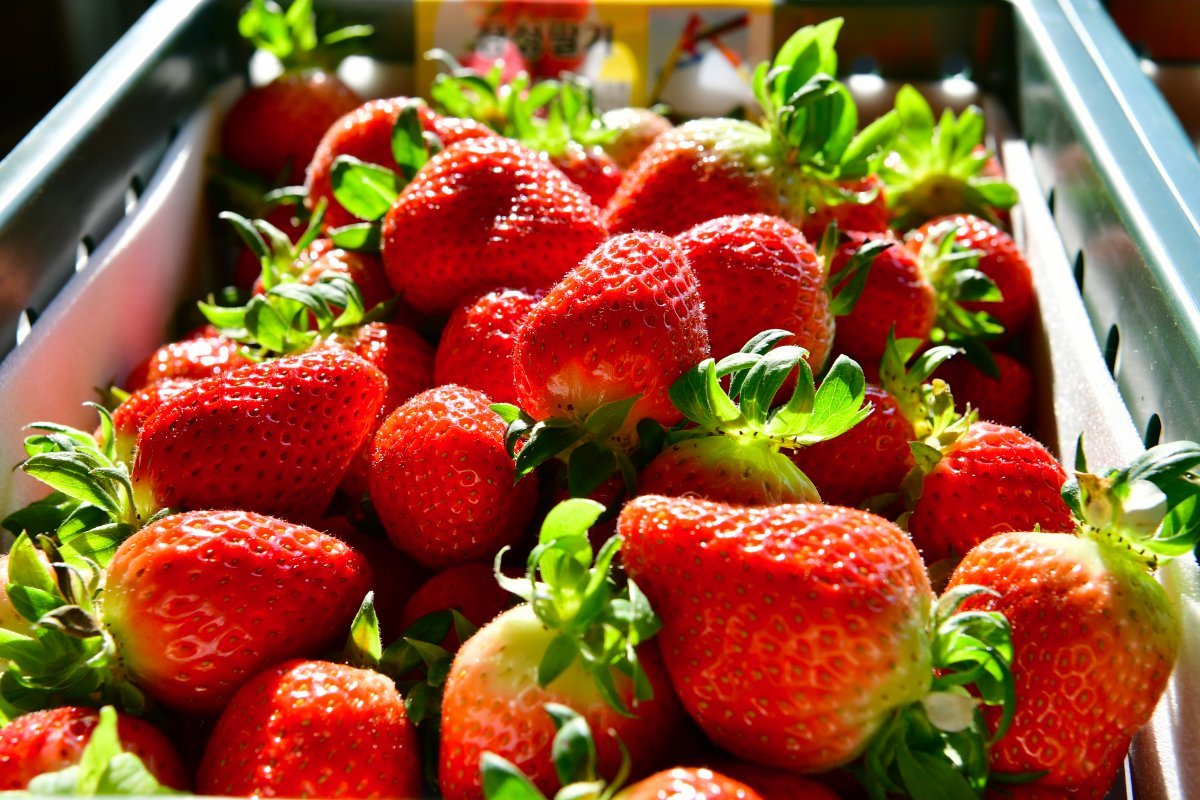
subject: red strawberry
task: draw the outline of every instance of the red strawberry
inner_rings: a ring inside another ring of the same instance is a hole
[[[180,508],[231,507],[315,520],[323,513],[352,458],[367,438],[384,398],[386,380],[380,371],[359,357],[339,349],[325,349],[241,368],[198,383],[164,403],[143,425],[131,474],[142,513],[166,507]]]
[[[249,364],[250,360],[242,354],[240,344],[220,335],[188,339],[165,345],[157,350],[130,372],[123,385],[127,391],[134,392],[164,378],[198,379],[218,375],[231,369]]]
[[[232,277],[232,284],[240,289],[248,290],[255,289],[261,283],[262,262],[259,256],[249,247],[244,246],[239,251]],[[294,221],[294,211],[291,206],[280,205],[267,212],[263,219],[287,236],[292,241],[298,241],[308,227],[306,222]]]
[[[1034,399],[1034,381],[1032,373],[1026,365],[1003,353],[994,353],[992,356],[999,373],[998,379],[987,375],[965,357],[953,358],[933,374],[948,383],[956,398],[978,411],[982,419],[1024,429],[1031,422]]]
[[[604,209],[621,182],[623,173],[612,158],[598,146],[584,147],[572,142],[560,152],[549,155],[551,162],[573,182],[581,188],[598,208]]]
[[[44,773],[56,772],[77,765],[100,719],[97,709],[72,706],[67,706],[22,715],[0,729],[0,791],[23,791],[32,779]],[[134,717],[120,714],[117,719],[117,729],[122,749],[137,756],[150,773],[161,783],[176,790],[187,791],[190,781],[178,754],[166,737],[150,724]]]
[[[331,338],[325,345],[342,348],[353,353],[379,369],[387,381],[387,391],[379,414],[386,415],[413,396],[433,386],[434,351],[431,345],[413,330],[402,325],[379,322],[370,322]]]
[[[770,800],[745,784],[714,771],[704,768],[675,768],[652,775],[625,789],[616,795],[614,800]]]
[[[807,349],[809,365],[819,373],[833,343],[834,321],[825,284],[825,270],[814,250],[797,229],[780,219],[764,215],[723,217],[701,224],[675,237],[696,274],[706,311],[707,326],[712,352],[723,355],[737,352],[749,339],[766,328],[779,328],[795,334],[791,343]]]
[[[726,758],[712,760],[711,768],[718,773],[726,775],[751,787],[765,800],[839,800],[839,795],[831,789],[811,779],[783,770]],[[831,780],[826,776],[819,776],[817,780]]]
[[[650,496],[633,499],[623,510],[617,527],[625,542],[624,565],[663,619],[661,648],[674,685],[689,713],[715,742],[743,759],[799,771],[820,771],[843,765],[862,752],[871,736],[897,707],[919,700],[930,688],[931,672],[924,631],[933,598],[921,559],[907,537],[891,523],[865,512],[824,505],[741,507],[690,499]]]
[[[453,383],[481,391],[497,403],[518,403],[513,376],[513,353],[517,329],[544,293],[538,292],[531,293],[517,289],[499,289],[484,294],[473,301],[460,306],[451,316],[443,331],[436,355],[434,377],[436,386]]]
[[[197,776],[197,790],[210,795],[272,797],[418,797],[423,784],[415,730],[406,713],[404,703],[391,678],[372,671],[330,662],[291,660],[258,674],[237,693],[215,727]]]
[[[846,87],[827,78],[837,73],[837,56],[833,48],[843,20],[836,19],[799,29],[785,42],[772,65],[761,65],[754,93],[764,111],[763,125],[726,119],[693,121],[658,136],[630,168],[605,211],[605,221],[612,233],[649,229],[674,235],[689,227],[723,215],[763,213],[782,217],[816,238],[833,218],[845,227],[879,230],[887,229],[886,209],[875,179],[868,176],[899,123],[892,111],[849,140],[839,132],[858,129],[857,109]]]
[[[1036,525],[1047,531],[1069,531],[1074,527],[1071,516],[1059,493],[1067,477],[1061,465],[1040,443],[1015,428],[978,421],[946,447],[927,473],[908,522],[909,532],[928,563],[961,556],[983,541],[1001,532],[1031,530]]]
[[[436,114],[422,102],[403,97],[370,101],[356,108],[329,126],[309,164],[307,173],[308,205],[313,209],[322,198],[328,202],[325,223],[331,229],[360,221],[335,199],[330,178],[334,160],[340,156],[348,156],[393,169],[397,166],[391,143],[393,129],[402,110],[410,104],[416,107],[422,130],[437,135],[444,147],[469,138],[488,138],[496,135],[483,125],[471,120],[448,119]]]
[[[383,259],[390,281],[409,304],[422,313],[445,314],[468,297],[499,285],[539,288],[553,284],[602,241],[605,235],[599,212],[582,191],[546,161],[517,144],[502,139],[476,139],[456,144],[431,159],[402,191],[383,221]]]
[[[128,465],[132,463],[136,441],[144,422],[168,400],[190,388],[196,382],[188,379],[167,378],[152,383],[134,392],[112,412],[112,420],[117,460]]]
[[[627,170],[634,164],[642,152],[659,136],[673,127],[669,120],[652,110],[641,108],[620,108],[604,112],[601,118],[604,128],[618,132],[612,141],[602,144],[605,150],[622,170]]]
[[[867,385],[864,390],[866,401],[873,409],[869,416],[848,431],[835,438],[790,451],[789,456],[799,469],[811,478],[825,503],[856,507],[873,497],[899,491],[901,483],[914,464],[908,443],[916,438],[912,425],[906,418],[893,396],[879,386]]]
[[[490,400],[479,392],[452,385],[439,387],[416,396],[392,413],[379,429],[372,444],[369,479],[370,495],[380,518],[394,544],[428,568],[443,568],[493,556],[503,546],[512,544],[520,537],[533,514],[537,494],[536,481],[523,481],[513,486],[514,468],[505,446],[505,423],[489,408]]]
[[[479,563],[469,563],[450,568],[433,576],[414,593],[404,608],[400,629],[406,629],[422,617],[435,612],[451,609],[457,610],[474,626],[481,627],[490,622],[515,603],[517,598],[498,584],[492,566]],[[452,629],[440,645],[446,650],[456,653],[461,643]]]
[[[237,688],[259,670],[282,659],[318,653],[333,643],[354,615],[370,582],[369,566],[361,556],[334,538],[278,519],[241,511],[200,511],[166,517],[134,534],[121,545],[106,572],[102,620],[116,649],[121,671],[142,690],[169,707],[209,715],[223,709]]]
[[[709,355],[703,305],[697,280],[680,247],[670,238],[649,232],[617,236],[601,245],[539,301],[518,330],[514,352],[514,376],[521,407],[536,419],[563,417],[580,420],[603,405],[640,395],[616,436],[629,438],[637,421],[648,417],[668,426],[682,418],[668,396],[668,387],[682,372]]]
[[[934,289],[924,274],[915,254],[898,242],[873,258],[864,289],[852,311],[838,322],[836,344],[837,349],[864,364],[877,364],[885,351],[889,332],[894,331],[896,338],[913,338],[927,342],[937,317],[937,305]],[[852,255],[867,241],[888,241],[887,235],[850,233],[847,241],[840,246],[830,268],[831,275],[846,266]]]
[[[992,767],[1000,773],[1043,773],[1034,784],[1040,795],[1101,799],[1111,785],[1135,732],[1148,722],[1169,679],[1179,651],[1181,634],[1179,611],[1152,574],[1163,562],[1194,549],[1197,533],[1190,521],[1197,493],[1200,446],[1188,441],[1152,448],[1127,467],[1102,475],[1079,474],[1065,493],[1078,520],[1075,535],[1048,533],[1005,533],[986,540],[970,551],[951,577],[951,586],[974,583],[992,591],[969,598],[968,608],[1003,612],[1011,624],[1017,704],[1012,724],[989,752]]]
[[[310,285],[314,284],[323,276],[330,273],[345,275],[356,284],[362,293],[365,307],[370,309],[392,298],[395,294],[388,280],[381,261],[378,256],[370,253],[345,250],[337,247],[328,239],[316,239],[300,256],[299,261],[305,265],[298,277],[301,282]]]
[[[958,243],[966,248],[980,253],[977,268],[995,284],[1003,299],[996,302],[962,302],[963,308],[969,311],[985,311],[995,317],[1004,327],[1006,336],[1010,337],[1021,333],[1030,321],[1034,308],[1034,291],[1030,267],[1010,236],[990,222],[970,215],[959,215],[933,220],[910,234],[907,245],[916,252],[928,240],[935,240],[953,227],[957,229],[956,238]]]

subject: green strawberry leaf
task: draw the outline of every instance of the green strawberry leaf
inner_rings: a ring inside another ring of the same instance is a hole
[[[401,171],[401,175],[409,182],[429,159],[429,155],[419,113],[420,101],[412,100],[405,103],[398,116],[392,131],[391,142],[393,156]]]
[[[556,727],[556,734],[552,743],[552,759],[560,782],[563,786],[596,780],[596,770],[597,754],[590,728],[585,718],[565,705],[551,703],[545,706],[547,713],[551,716]]]
[[[844,268],[830,276],[827,285],[840,287],[832,299],[829,312],[835,316],[846,316],[852,312],[866,285],[871,267],[878,255],[896,244],[888,240],[871,240],[864,243],[851,257]]]
[[[861,367],[851,359],[843,355],[838,358],[817,389],[812,409],[812,419],[803,438],[821,441],[838,436],[855,426],[871,413],[871,407],[863,405],[865,398],[865,378]]]
[[[386,214],[397,198],[403,185],[396,174],[384,167],[367,163],[353,157],[342,155],[334,160],[331,171],[331,180],[335,198],[345,209],[358,218],[368,221],[379,220]]]
[[[377,668],[382,660],[383,652],[379,623],[373,602],[375,592],[368,592],[351,625],[350,632],[345,647],[345,656],[348,663],[354,666],[365,668]]]
[[[568,458],[568,487],[570,496],[574,498],[584,498],[589,496],[618,470],[617,458],[612,450],[595,442],[589,441],[582,443],[572,450]]]
[[[44,498],[8,515],[0,524],[16,536],[24,532],[33,535],[54,532],[79,506],[78,501],[57,490]]]
[[[550,643],[538,667],[537,679],[539,686],[548,686],[572,665],[579,654],[578,643],[572,635],[563,633],[555,637]]]
[[[381,224],[368,222],[351,224],[329,230],[329,236],[332,242],[336,247],[346,250],[361,252],[378,253],[381,248]]]
[[[592,411],[584,421],[584,426],[588,433],[596,440],[603,440],[615,435],[624,424],[632,408],[642,396],[640,393],[624,399],[607,403]]]
[[[547,800],[544,796],[519,769],[506,760],[490,752],[484,752],[481,763],[483,796],[488,800]]]

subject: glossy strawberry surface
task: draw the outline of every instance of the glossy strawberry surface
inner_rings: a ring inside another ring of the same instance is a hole
[[[305,284],[315,284],[322,276],[332,273],[346,276],[353,281],[362,293],[365,308],[369,310],[379,304],[391,299],[396,294],[388,280],[379,256],[371,253],[345,250],[335,247],[330,239],[317,239],[300,256],[299,261],[305,265],[298,278]]]
[[[122,386],[131,393],[164,378],[199,379],[213,376],[252,362],[241,351],[241,346],[232,340],[217,334],[186,339],[162,346],[132,370]]]
[[[185,391],[194,384],[195,380],[166,378],[147,385],[133,393],[112,412],[113,431],[118,460],[128,464],[132,463],[133,450],[143,423],[169,399]]]
[[[748,786],[734,779],[705,768],[675,768],[652,775],[616,794],[616,800],[769,800]]]
[[[776,505],[782,503],[817,502],[820,498],[812,483],[799,473],[784,453],[753,440],[745,441],[726,436],[709,436],[679,442],[664,449],[639,473],[637,486],[639,493],[672,496],[692,496],[720,502],[747,505]]]
[[[390,678],[373,671],[330,662],[289,660],[258,675],[238,692],[214,729],[197,777],[197,790],[209,795],[275,797],[415,798],[421,795],[422,782],[416,732],[406,714],[404,702]]]
[[[565,148],[563,152],[550,157],[551,162],[573,182],[581,188],[598,208],[603,210],[622,181],[622,171],[611,157],[598,147],[585,148],[572,143]]]
[[[445,326],[437,349],[434,374],[437,385],[453,383],[481,391],[496,403],[519,403],[513,379],[513,353],[517,329],[543,294],[539,292],[532,293],[517,289],[498,289],[486,293],[456,309]]]
[[[854,194],[855,198],[835,203],[827,203],[811,207],[803,217],[802,231],[810,241],[819,242],[829,224],[836,223],[842,232],[879,233],[889,231],[890,217],[882,183],[877,176],[872,175],[858,180],[844,182],[839,185],[842,190]]]
[[[948,383],[956,401],[978,410],[982,419],[1000,424],[1027,429],[1033,418],[1033,407],[1035,396],[1034,378],[1031,369],[1020,361],[1003,353],[992,354],[1000,376],[996,378],[987,375],[965,358],[956,356],[937,370],[933,377],[940,378]]]
[[[745,760],[800,771],[823,771],[846,763],[859,754],[893,708],[921,698],[932,681],[924,626],[934,597],[922,561],[905,534],[888,521],[865,512],[826,505],[737,506],[692,499],[643,496],[625,505],[618,522],[626,571],[646,595],[662,620],[659,644],[674,686],[688,712],[715,743]]]
[[[468,140],[448,148],[424,166],[402,192],[383,221],[383,259],[390,282],[410,305],[422,313],[445,314],[469,297],[498,286],[547,287],[559,280],[602,241],[606,235],[598,210],[584,193],[546,160],[510,140],[496,139]]]
[[[633,165],[644,150],[660,135],[674,127],[664,116],[649,109],[637,108],[621,108],[605,112],[602,116],[602,122],[608,129],[620,131],[612,141],[602,145],[621,169],[627,169]]]

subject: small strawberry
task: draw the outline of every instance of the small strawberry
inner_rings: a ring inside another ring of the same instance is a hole
[[[131,759],[139,772],[151,778],[136,793],[152,794],[151,786],[161,784],[176,790],[187,791],[190,782],[180,757],[168,739],[149,723],[108,708],[101,710],[76,706],[66,706],[22,715],[0,729],[0,791],[15,792],[28,789],[35,794],[66,794],[51,790],[47,779],[62,781],[69,773],[50,775],[71,768],[77,773],[100,766],[96,777],[100,783],[90,794],[118,793],[119,789],[112,776],[113,758]],[[85,764],[85,753],[99,765]],[[131,763],[121,763],[122,769],[133,770]],[[66,781],[66,786],[75,787],[75,781]]]
[[[994,172],[998,168],[993,153],[983,145],[985,126],[983,113],[973,105],[957,117],[947,108],[936,123],[931,107],[915,88],[905,85],[896,95],[896,110],[901,122],[891,154],[884,160],[880,175],[886,187],[888,203],[897,226],[902,229],[912,228],[932,219],[949,214],[972,214],[998,222],[1000,213],[1012,207],[1018,199],[1015,189]]]
[[[489,406],[489,398],[475,391],[452,385],[435,388],[414,397],[391,414],[377,431],[371,446],[369,477],[370,495],[380,519],[393,543],[426,567],[436,569],[492,557],[503,546],[512,544],[520,537],[533,514],[537,494],[536,481],[523,481],[513,486],[514,466],[505,446],[505,423]]]
[[[658,136],[628,171],[605,211],[605,222],[612,233],[651,229],[673,235],[704,221],[725,215],[761,213],[780,216],[816,238],[831,220],[844,227],[886,230],[886,213],[877,182],[870,176],[898,126],[897,116],[890,112],[855,135],[858,124],[857,108],[847,89],[833,77],[837,72],[837,55],[833,48],[843,20],[835,19],[796,31],[781,48],[773,64],[761,63],[754,74],[754,93],[764,113],[762,125],[736,120],[695,120]]]
[[[1171,558],[1190,554],[1196,543],[1194,511],[1200,477],[1200,446],[1188,441],[1154,447],[1125,467],[1100,476],[1081,472],[1062,491],[1076,518],[1075,534],[1031,532],[1005,533],[984,541],[967,554],[950,579],[951,586],[970,582],[992,590],[969,599],[970,609],[1003,612],[1012,626],[1016,707],[1012,724],[993,746],[989,756],[994,771],[1038,776],[1033,785],[1041,796],[1100,798],[1105,796],[1129,748],[1131,737],[1149,720],[1167,684],[1179,652],[1181,632],[1180,613],[1153,576],[1157,568]]]
[[[890,231],[890,221],[883,183],[876,175],[872,174],[856,180],[839,182],[835,188],[833,197],[835,201],[817,205],[803,222],[802,231],[810,241],[820,241],[829,227],[836,225],[840,231],[880,234]]]
[[[970,796],[986,783],[986,750],[982,720],[960,684],[970,676],[984,679],[977,687],[989,703],[1005,703],[1007,631],[1002,618],[954,616],[965,592],[935,602],[921,558],[905,534],[893,524],[864,511],[824,505],[736,506],[693,499],[646,496],[633,499],[622,511],[617,530],[625,542],[624,564],[662,618],[662,654],[684,707],[714,742],[746,760],[802,772],[823,771],[846,764],[866,752],[862,780],[880,797],[934,779]],[[968,637],[973,643],[952,655],[965,642],[963,625],[978,625]],[[975,636],[989,643],[975,650]],[[915,759],[909,747],[923,752]]]
[[[1032,420],[1035,394],[1034,377],[1028,366],[1005,353],[993,353],[992,357],[998,374],[994,376],[987,374],[968,358],[962,357],[952,359],[935,372],[934,376],[946,381],[957,398],[979,412],[981,419],[1013,427],[1026,428]]]
[[[601,145],[622,170],[627,170],[633,165],[644,150],[659,136],[673,127],[669,120],[655,110],[640,108],[619,108],[604,112],[601,117],[602,125],[606,128],[617,132],[613,139]]]
[[[135,367],[124,380],[123,387],[126,391],[135,392],[163,379],[199,379],[221,374],[234,368],[250,364],[251,360],[242,353],[238,343],[220,334],[185,340],[164,345]]]
[[[1035,302],[1031,269],[1012,238],[992,223],[980,218],[968,215],[958,215],[935,219],[910,234],[907,240],[909,248],[919,252],[926,242],[933,242],[953,230],[958,245],[977,254],[977,270],[993,283],[999,295],[998,299],[983,299],[965,298],[961,306],[968,312],[986,311],[1002,326],[1006,337],[1011,337],[1024,331],[1032,316]]]
[[[301,519],[317,519],[325,509],[353,457],[368,437],[385,396],[386,381],[379,369],[343,349],[325,349],[245,367],[197,383],[167,401],[144,423],[137,442],[131,478],[139,507],[147,516],[160,508],[244,508]]]
[[[476,628],[486,625],[514,604],[517,598],[498,584],[492,566],[480,563],[468,563],[447,569],[435,575],[420,586],[405,605],[400,626],[405,629],[431,613],[454,609]],[[453,629],[440,644],[448,652],[455,653],[461,644]]]
[[[621,542],[614,537],[594,556],[586,532],[604,508],[593,501],[578,499],[560,504],[549,513],[540,535],[541,546],[529,556],[529,577],[516,580],[497,575],[502,585],[528,601],[504,613],[469,638],[456,655],[446,685],[442,708],[439,784],[446,800],[473,800],[482,794],[480,762],[486,752],[507,760],[543,793],[571,778],[557,775],[551,756],[556,725],[542,707],[551,702],[574,708],[592,729],[615,732],[596,741],[596,766],[600,774],[614,775],[622,762],[621,742],[626,743],[634,774],[646,774],[669,748],[680,714],[651,637],[656,628],[653,612],[632,584],[619,588],[609,572]]]
[[[247,5],[239,17],[238,30],[256,47],[269,52],[281,61],[286,71],[268,84],[245,92],[227,113],[222,129],[222,152],[231,162],[268,180],[298,184],[304,181],[305,169],[326,130],[363,101],[331,72],[354,41],[372,32],[366,25],[342,29],[318,38],[311,3],[296,3],[286,13],[275,4],[258,0]]]
[[[323,661],[290,660],[257,674],[238,691],[215,727],[197,775],[197,790],[209,795],[271,797],[417,797],[422,789],[421,769],[415,730],[406,713],[404,701],[390,678],[371,670]]]
[[[437,350],[434,371],[435,385],[454,383],[480,391],[496,402],[515,404],[519,402],[513,379],[513,354],[517,329],[544,293],[510,289],[498,289],[486,293],[456,309],[445,326]]]
[[[328,239],[317,239],[296,259],[305,265],[297,277],[301,283],[312,285],[330,273],[344,275],[356,284],[362,293],[364,307],[370,309],[394,298],[395,292],[388,281],[382,262],[377,255],[367,252],[347,250],[337,247]]]

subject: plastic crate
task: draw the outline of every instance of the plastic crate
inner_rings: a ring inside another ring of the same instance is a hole
[[[1045,397],[1038,433],[1069,464],[1082,431],[1093,464],[1123,462],[1145,441],[1200,437],[1200,405],[1192,401],[1200,370],[1200,314],[1188,287],[1200,287],[1200,226],[1190,208],[1200,209],[1200,169],[1175,118],[1139,70],[1137,61],[1098,4],[1065,0],[877,2],[794,2],[773,8],[776,40],[803,24],[838,15],[847,18],[840,45],[843,66],[862,75],[918,82],[940,102],[985,97],[1011,178],[1023,192],[1017,234],[1036,266],[1041,320],[1031,348]],[[188,298],[189,244],[202,247],[200,174],[213,118],[213,90],[245,71],[250,53],[236,39],[236,0],[161,0],[0,166],[0,353],[16,348],[0,365],[0,440],[6,465],[21,460],[19,425],[37,418],[89,424],[79,405],[93,389],[121,376],[139,352],[148,352],[168,329],[169,310],[142,311],[137,298]],[[1132,774],[1138,799],[1200,797],[1200,766],[1190,755],[1200,731],[1200,702],[1184,677],[1200,674],[1200,580],[1189,558],[1163,576],[1187,612],[1187,632],[1176,677],[1151,729],[1134,743]],[[415,53],[414,5],[383,0],[331,0],[317,6],[377,26],[375,57],[400,67],[389,73],[406,92]],[[22,474],[0,470],[0,508],[27,500],[34,488]]]

